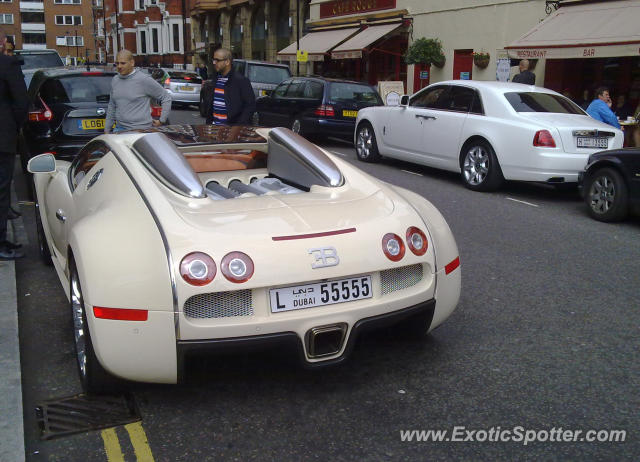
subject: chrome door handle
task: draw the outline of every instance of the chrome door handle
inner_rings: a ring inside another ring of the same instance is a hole
[[[59,221],[64,222],[66,221],[66,215],[65,217],[64,212],[62,209],[58,209],[56,212],[56,217]]]
[[[418,118],[422,118],[427,120],[432,119],[430,120],[434,120],[438,119],[434,116],[420,114],[416,114],[415,117]]]

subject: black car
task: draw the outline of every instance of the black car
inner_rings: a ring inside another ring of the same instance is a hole
[[[318,135],[329,135],[349,138],[353,137],[358,110],[371,106],[383,105],[382,99],[375,89],[367,84],[353,81],[313,77],[295,77],[283,81],[267,96],[257,98],[254,124],[265,126],[281,126],[290,128],[295,132],[307,137],[314,137]]]
[[[28,119],[24,125],[19,140],[19,150],[23,166],[26,172],[26,164],[30,158],[44,152],[54,152],[57,158],[70,159],[92,138],[103,132],[112,79],[115,73],[95,70],[87,71],[62,68],[58,69],[46,69],[35,72],[28,87],[28,96],[30,105]]]
[[[598,152],[589,157],[585,171],[580,174],[579,179],[583,196],[590,216],[597,220],[605,222],[619,221],[625,218],[630,211],[640,211],[640,148],[625,148],[621,149]]]

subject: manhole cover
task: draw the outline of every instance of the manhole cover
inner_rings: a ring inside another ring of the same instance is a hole
[[[72,434],[122,425],[141,420],[140,414],[132,394],[112,396],[91,396],[80,394],[75,396],[46,401],[36,407],[36,414],[41,433],[41,439],[46,440]]]

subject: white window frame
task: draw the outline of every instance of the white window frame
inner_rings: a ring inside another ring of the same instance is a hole
[[[136,34],[137,48],[137,55],[145,55],[150,54],[150,32],[146,26],[139,27]],[[146,33],[145,34],[145,47],[146,51],[142,51],[142,32]]]
[[[66,36],[56,36],[56,46],[77,47],[84,47],[84,37],[81,35],[76,36],[74,35],[70,35]]]
[[[81,4],[82,0],[54,0],[54,4],[77,4],[75,5]]]
[[[134,5],[135,5],[134,9],[137,11],[142,11],[146,9],[146,0],[134,0]]]
[[[169,46],[166,47],[168,53],[184,53],[184,41],[182,23],[182,18],[175,19],[170,19],[166,22],[168,30],[168,42]],[[174,25],[178,25],[179,48],[178,50],[174,50]]]
[[[79,26],[83,25],[83,19],[81,15],[55,15],[55,24],[58,25],[75,26]],[[74,18],[80,18],[80,22],[77,24],[74,23]],[[69,23],[67,23],[67,19],[71,19]],[[62,22],[58,22],[60,18]]]
[[[12,3],[12,0],[0,0],[0,3]]]
[[[160,25],[150,25],[148,29],[149,29],[149,46],[147,50],[149,54],[163,54],[163,42],[162,31]],[[158,42],[157,44],[158,46],[157,51],[153,49],[153,30],[157,31]]]
[[[1,20],[0,24],[14,24],[14,15],[11,13],[2,13],[0,16],[2,18],[2,22]],[[7,22],[6,17],[9,17],[9,21],[11,22]]]

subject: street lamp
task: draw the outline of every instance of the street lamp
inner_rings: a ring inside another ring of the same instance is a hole
[[[67,50],[65,61],[65,65],[68,65],[68,61],[70,56],[69,51],[69,44],[68,40],[69,36],[69,30],[65,31],[65,42]]]

